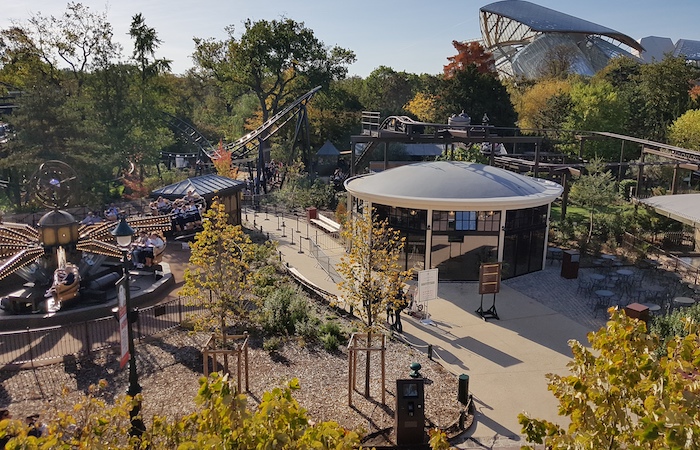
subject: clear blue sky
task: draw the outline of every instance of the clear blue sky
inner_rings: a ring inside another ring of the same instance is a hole
[[[162,43],[157,56],[172,60],[173,73],[182,73],[192,66],[193,37],[222,39],[226,37],[224,26],[233,25],[239,33],[244,20],[277,19],[284,16],[306,24],[328,46],[336,45],[353,50],[358,61],[350,67],[350,74],[365,77],[380,65],[389,66],[398,71],[437,74],[447,62],[446,58],[456,53],[450,42],[480,39],[478,16],[480,7],[492,1],[452,0],[414,1],[357,0],[351,1],[323,0],[116,0],[80,0],[95,13],[107,12],[107,19],[113,26],[115,39],[123,45],[125,54],[131,54],[133,44],[127,34],[132,15],[142,12],[148,26],[155,28]],[[533,2],[616,30],[637,39],[647,36],[669,37],[675,42],[681,38],[700,41],[700,28],[696,25],[700,12],[700,0],[534,0]],[[39,12],[45,16],[59,16],[65,11],[67,3],[59,0],[7,0],[0,10],[0,28],[7,28],[13,20],[21,22]]]

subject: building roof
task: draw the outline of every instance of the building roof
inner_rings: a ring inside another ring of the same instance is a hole
[[[676,44],[673,52],[673,56],[680,56],[684,57],[688,61],[700,61],[700,41],[694,40],[683,39],[679,39]]]
[[[653,209],[659,214],[665,216],[696,228],[700,228],[700,194],[678,194],[670,195],[656,196],[641,200],[641,203]]]
[[[213,174],[209,174],[187,179],[164,187],[153,191],[150,196],[154,198],[161,196],[170,200],[174,200],[183,197],[191,190],[208,200],[217,195],[224,195],[242,190],[246,184],[242,181],[233,179]]]
[[[519,22],[527,26],[534,31],[542,33],[575,33],[607,36],[619,41],[632,48],[642,51],[643,49],[639,43],[629,36],[610,28],[554,10],[523,0],[504,0],[481,7],[479,11],[496,14]]]
[[[398,167],[374,174],[367,174],[349,178],[345,183],[346,190],[358,198],[376,203],[400,207],[427,209],[480,210],[517,209],[538,206],[550,203],[560,195],[563,189],[559,184],[549,181],[525,176],[499,168],[475,163],[439,161],[440,162],[422,162]]]
[[[316,155],[319,156],[336,156],[340,155],[340,152],[328,139],[318,151],[317,151]]]

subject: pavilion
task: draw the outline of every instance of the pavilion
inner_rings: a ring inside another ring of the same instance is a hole
[[[365,208],[373,208],[381,219],[387,218],[391,227],[400,231],[407,241],[401,260],[405,269],[439,268],[439,280],[477,281],[481,262],[504,262],[503,278],[517,276],[543,269],[546,258],[548,228],[551,204],[563,191],[562,186],[554,182],[526,176],[491,166],[473,163],[443,161],[439,162],[424,162],[401,166],[378,173],[355,176],[345,181],[349,206],[353,212],[360,212]]]

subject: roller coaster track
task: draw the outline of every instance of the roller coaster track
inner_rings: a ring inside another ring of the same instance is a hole
[[[170,128],[186,141],[197,148],[200,154],[203,153],[210,157],[216,153],[216,149],[214,147],[194,126],[183,120],[168,113],[162,112],[163,117]]]
[[[272,136],[285,125],[299,114],[301,110],[305,108],[308,101],[320,90],[322,86],[317,86],[291,103],[267,120],[257,128],[233,142],[223,145],[223,150],[230,153],[232,162],[252,161],[257,157],[251,154],[257,151],[257,144],[260,139],[265,140]],[[219,149],[210,143],[194,126],[183,120],[169,114],[162,113],[169,126],[185,140],[196,147],[200,153],[206,155],[211,161],[220,158]]]
[[[305,108],[306,104],[322,87],[318,86],[298,98],[293,102],[267,120],[257,128],[235,141],[224,145],[224,150],[231,152],[231,160],[238,160],[248,158],[255,149],[248,145],[255,143],[258,139],[262,138],[266,139],[273,135],[300,112],[302,108]],[[218,149],[211,155],[207,154],[212,159],[218,158]]]

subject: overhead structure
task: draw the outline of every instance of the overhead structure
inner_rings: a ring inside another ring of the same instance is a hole
[[[523,0],[508,0],[491,3],[480,8],[480,24],[483,43],[486,50],[493,53],[499,73],[506,77],[521,76],[532,78],[540,76],[554,59],[565,59],[569,66],[569,72],[584,75],[592,75],[607,65],[609,60],[618,56],[626,56],[637,59],[631,51],[643,52],[644,48],[634,39],[613,29]]]

